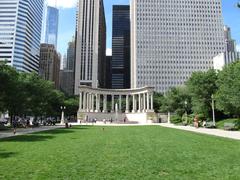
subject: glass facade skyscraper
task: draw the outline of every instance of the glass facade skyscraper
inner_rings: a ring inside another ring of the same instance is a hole
[[[0,3],[0,60],[6,60],[8,64],[16,68],[17,70],[27,72],[38,72],[39,64],[40,45],[42,21],[43,5],[44,0],[1,0]]]
[[[114,5],[113,8],[113,25],[112,34],[113,32],[112,39],[112,61],[111,65],[112,79],[112,88],[115,89],[125,89],[130,88],[130,9],[129,5]]]
[[[45,37],[45,41],[44,42],[48,44],[51,44],[55,46],[56,49],[57,47],[58,31],[59,12],[60,11],[56,8],[48,6],[47,8],[46,21]]]

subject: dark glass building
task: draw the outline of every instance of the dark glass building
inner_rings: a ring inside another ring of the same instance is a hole
[[[130,9],[129,5],[114,5],[113,8],[113,26],[112,47],[112,61],[111,65],[112,79],[112,88],[115,89],[125,89],[130,88]]]

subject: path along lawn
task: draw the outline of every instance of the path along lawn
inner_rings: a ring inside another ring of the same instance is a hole
[[[240,141],[236,141],[227,139],[181,131],[154,126],[145,126],[143,127],[105,127],[104,131],[99,127],[75,127],[71,129],[60,129],[52,131],[37,133],[29,135],[0,140],[0,179],[78,179],[113,179],[117,180],[130,179],[213,179],[240,179]]]

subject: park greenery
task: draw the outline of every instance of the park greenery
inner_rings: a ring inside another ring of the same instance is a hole
[[[209,70],[205,72],[195,72],[183,86],[176,87],[172,88],[164,95],[160,93],[154,93],[154,108],[157,113],[161,112],[163,113],[170,112],[176,114],[172,118],[172,123],[181,123],[183,119],[187,119],[188,123],[192,123],[193,118],[197,115],[200,120],[212,121],[212,102],[215,101],[216,119],[220,120],[228,118],[240,118],[240,62],[236,62],[227,66],[221,71]],[[0,112],[4,112],[8,111],[11,117],[18,116],[51,117],[59,117],[61,112],[61,106],[66,106],[66,115],[69,116],[76,115],[78,108],[78,97],[70,97],[55,89],[53,83],[42,79],[36,73],[29,73],[19,72],[4,63],[0,63]],[[123,105],[124,108],[126,99],[122,99]],[[108,104],[109,108],[111,105],[109,102]]]
[[[60,106],[66,106],[66,114],[70,116],[76,114],[78,106],[78,99],[75,97],[68,97],[58,90],[55,89],[53,83],[49,81],[44,80],[35,73],[30,73],[18,72],[15,68],[8,66],[5,62],[1,62],[0,67],[0,112],[4,112],[8,111],[11,118],[18,116],[22,117],[26,116],[41,117],[56,117],[60,116],[61,111]]]
[[[225,118],[240,118],[240,62],[236,62],[227,66],[221,71],[216,71],[212,69],[205,72],[194,72],[184,86],[175,87],[170,89],[164,96],[160,95],[154,98],[154,104],[161,104],[155,111],[166,112],[170,112],[175,114],[172,119],[174,123],[180,123],[184,117],[187,111],[189,118],[193,120],[193,117],[197,115],[200,120],[212,121],[212,102],[215,101],[215,112],[217,120],[221,120]]]
[[[165,128],[158,126],[126,127],[106,127],[103,132],[102,127],[91,126],[76,126],[69,129],[60,129],[15,137],[0,140],[0,179],[236,179],[240,179],[240,161],[239,157],[240,149],[240,142],[233,140],[211,136],[192,133],[179,130]]]

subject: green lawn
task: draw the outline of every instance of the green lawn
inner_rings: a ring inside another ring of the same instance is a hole
[[[96,179],[101,179],[126,180],[133,179],[137,180],[142,179],[189,179],[193,180],[198,179],[227,179],[236,180],[240,179],[240,141],[236,141],[227,139],[197,134],[154,126],[147,126],[143,127],[105,127],[104,131],[99,127],[77,127],[70,129],[62,129],[46,132],[36,133],[31,135],[21,136],[4,140],[0,140],[0,179],[19,179],[23,180],[34,179],[87,179],[91,180]]]

